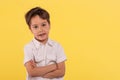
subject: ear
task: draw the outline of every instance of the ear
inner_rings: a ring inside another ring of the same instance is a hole
[[[30,29],[31,33],[33,33],[30,26],[29,27],[29,31]]]
[[[49,29],[51,29],[51,25],[49,23]]]
[[[31,29],[30,24],[29,27],[28,25],[29,29]]]

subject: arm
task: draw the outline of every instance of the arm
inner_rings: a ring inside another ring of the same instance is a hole
[[[54,71],[48,73],[43,76],[45,78],[52,78],[50,79],[54,78],[63,77],[65,73],[65,62],[64,61],[59,63],[58,64],[58,69]]]
[[[25,65],[27,71],[29,75],[33,77],[42,76],[49,72],[53,71],[57,69],[56,64],[54,64],[46,66],[41,67],[37,67],[34,61],[30,60],[32,61],[27,62]]]

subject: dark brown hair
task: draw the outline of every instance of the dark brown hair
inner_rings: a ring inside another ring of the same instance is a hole
[[[26,23],[27,23],[30,28],[30,26],[31,18],[37,15],[41,18],[44,19],[46,19],[49,24],[50,24],[50,19],[49,21],[50,18],[49,13],[45,10],[39,7],[34,7],[36,8],[33,8],[26,13],[25,16]]]

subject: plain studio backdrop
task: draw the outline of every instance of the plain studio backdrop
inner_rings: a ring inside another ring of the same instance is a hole
[[[30,9],[34,7],[39,6],[47,10],[50,14],[51,19],[51,23],[50,38],[59,42],[63,47],[67,56],[66,67],[66,74],[64,78],[66,80],[120,80],[120,0],[1,0],[0,3],[0,80],[25,80],[26,76],[26,72],[25,68],[23,64],[24,55],[23,51],[24,45],[30,41],[33,37],[32,33],[29,30],[24,18],[25,13]]]

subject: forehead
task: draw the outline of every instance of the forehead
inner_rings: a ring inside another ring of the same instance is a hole
[[[32,16],[30,23],[33,24],[46,23],[47,21],[47,19],[43,19],[39,16],[37,15],[33,17]]]

